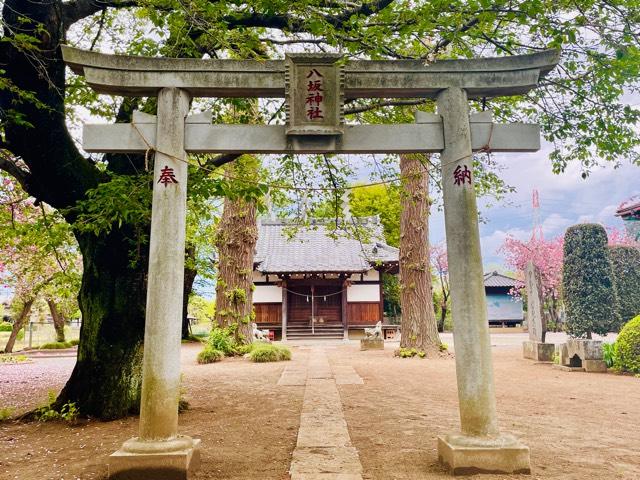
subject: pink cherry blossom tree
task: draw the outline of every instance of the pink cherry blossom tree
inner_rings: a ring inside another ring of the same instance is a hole
[[[562,275],[563,253],[563,236],[557,236],[550,240],[546,240],[541,236],[533,236],[527,241],[518,240],[512,236],[508,236],[498,251],[503,257],[507,266],[516,271],[520,281],[520,287],[515,289],[513,293],[518,296],[524,286],[524,271],[527,263],[531,261],[540,270],[544,304],[544,308],[551,321],[558,323],[561,304],[560,290]]]
[[[438,285],[440,292],[440,315],[438,321],[438,331],[441,332],[444,330],[444,325],[447,313],[449,309],[450,290],[449,283],[447,250],[445,242],[441,242],[430,246],[430,261],[432,268],[438,279]]]
[[[19,331],[27,321],[31,308],[38,297],[42,296],[48,303],[53,317],[58,339],[64,338],[64,312],[71,303],[75,303],[81,270],[81,263],[76,244],[70,229],[59,214],[44,204],[37,204],[11,179],[0,177],[0,256],[2,263],[0,272],[4,287],[13,290],[14,302],[18,308],[12,331],[5,347],[5,352],[11,352]]]

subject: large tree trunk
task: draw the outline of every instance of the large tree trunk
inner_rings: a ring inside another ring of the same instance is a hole
[[[35,297],[24,302],[21,309],[20,313],[18,317],[14,322],[13,327],[6,345],[4,351],[6,353],[12,353],[16,338],[19,332],[24,326],[31,310],[31,308],[35,300]]]
[[[107,419],[115,419],[139,410],[146,296],[146,274],[148,263],[147,250],[133,266],[123,246],[127,244],[126,237],[121,230],[114,230],[110,235],[97,237],[90,234],[77,237],[83,254],[84,273],[78,299],[82,316],[82,324],[76,365],[67,383],[58,398],[56,405],[61,406],[67,402],[75,402],[82,414]]]
[[[244,343],[251,343],[253,338],[251,326],[252,320],[252,278],[254,251],[257,240],[256,205],[255,201],[248,201],[242,198],[232,199],[227,198],[224,202],[223,213],[216,235],[216,246],[219,256],[217,277],[215,322],[221,326],[238,325],[237,334],[238,340]],[[237,169],[236,165],[226,167],[233,173]],[[246,156],[236,162],[247,161]]]
[[[65,320],[63,316],[59,311],[55,303],[52,299],[47,298],[47,304],[48,304],[53,321],[54,327],[56,334],[56,342],[65,342],[65,334],[64,332]]]
[[[429,210],[427,162],[418,154],[400,156],[400,169],[403,187],[402,196],[403,196],[400,227],[400,255],[399,260],[400,270],[402,321],[401,322],[401,348],[415,348],[431,357],[437,355],[441,342],[438,334],[432,297],[432,285],[429,256],[428,222]]]
[[[17,176],[27,193],[59,209],[73,207],[77,201],[85,199],[87,191],[110,179],[91,162],[80,154],[66,128],[65,109],[65,66],[61,57],[60,44],[70,23],[78,19],[66,17],[64,13],[87,15],[102,7],[90,5],[86,12],[68,10],[61,1],[27,2],[20,0],[4,0],[3,14],[5,40],[11,40],[15,32],[36,37],[39,50],[31,49],[27,53],[6,41],[0,45],[0,64],[6,71],[5,78],[18,88],[32,93],[44,107],[29,100],[18,100],[10,89],[0,90],[0,105],[10,106],[26,121],[18,122],[5,118],[6,108],[0,109],[5,128],[5,147],[25,162],[29,170]],[[79,304],[83,319],[77,363],[69,380],[57,400],[58,407],[67,402],[75,402],[81,414],[110,419],[121,417],[139,408],[140,375],[146,291],[147,252],[141,252],[135,266],[131,266],[129,252],[140,244],[140,237],[149,232],[147,225],[124,225],[108,234],[76,234],[83,257],[84,272],[79,297]],[[139,156],[113,156],[109,157],[108,170],[118,174],[134,174],[143,167]],[[66,219],[73,223],[73,213],[67,213]]]
[[[182,340],[188,340],[191,336],[191,332],[188,315],[188,311],[189,297],[193,289],[194,282],[197,275],[197,271],[194,265],[195,261],[195,246],[190,244],[186,245],[186,259],[184,273],[183,302],[182,327]]]

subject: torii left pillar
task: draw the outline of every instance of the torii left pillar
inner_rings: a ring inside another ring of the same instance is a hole
[[[126,441],[109,459],[109,478],[120,480],[184,480],[199,466],[199,441],[186,436],[178,435],[178,409],[180,382],[180,358],[183,282],[186,220],[187,166],[184,144],[185,119],[189,109],[190,96],[186,91],[175,88],[163,88],[158,95],[157,122],[148,278],[139,436]]]

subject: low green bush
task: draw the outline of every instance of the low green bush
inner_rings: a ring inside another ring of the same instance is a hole
[[[236,351],[238,355],[244,355],[248,354],[254,349],[256,345],[259,345],[257,343],[253,343],[251,344],[247,344],[236,347]]]
[[[219,350],[215,349],[208,345],[198,354],[197,361],[200,364],[206,364],[218,362],[222,360],[225,356],[223,352]]]
[[[13,327],[13,324],[3,321],[4,322],[0,322],[0,332],[11,332]]]
[[[73,339],[66,343],[69,343],[69,345],[74,346],[80,345],[79,344],[79,339]]]
[[[614,367],[620,370],[635,373],[640,373],[640,314],[625,324],[617,338],[616,343],[616,357]]]
[[[75,422],[79,414],[79,410],[74,402],[67,402],[61,407],[59,411],[54,408],[54,404],[56,399],[56,393],[52,390],[48,392],[48,402],[43,406],[38,408],[34,413],[35,419],[42,422],[51,421],[64,421],[70,423]]]
[[[424,351],[420,351],[415,348],[405,348],[401,347],[400,349],[395,352],[395,355],[401,358],[411,358],[415,356],[417,356],[420,358],[424,358],[426,357],[426,353]],[[439,351],[443,351],[442,349]]]
[[[234,335],[238,325],[233,325],[225,328],[215,327],[210,332],[207,342],[207,345],[213,349],[223,352],[224,355],[229,356],[237,355],[237,344]]]
[[[618,354],[617,353],[617,343],[603,343],[602,347],[603,349],[603,359],[607,367],[608,368],[612,368],[616,363]]]
[[[70,342],[50,342],[52,343],[47,343],[40,346],[39,349],[43,350],[46,349],[65,349],[70,348],[74,345]]]
[[[249,357],[251,361],[260,363],[265,362],[273,362],[291,360],[291,352],[287,347],[266,343],[255,343],[249,353]]]

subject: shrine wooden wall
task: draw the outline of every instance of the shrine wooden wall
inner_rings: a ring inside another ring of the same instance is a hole
[[[347,305],[347,311],[348,325],[375,325],[377,322],[382,320],[381,313],[380,302],[349,302]]]
[[[282,317],[282,303],[255,303],[254,306],[256,317],[256,323],[260,325],[261,324],[280,325]]]

